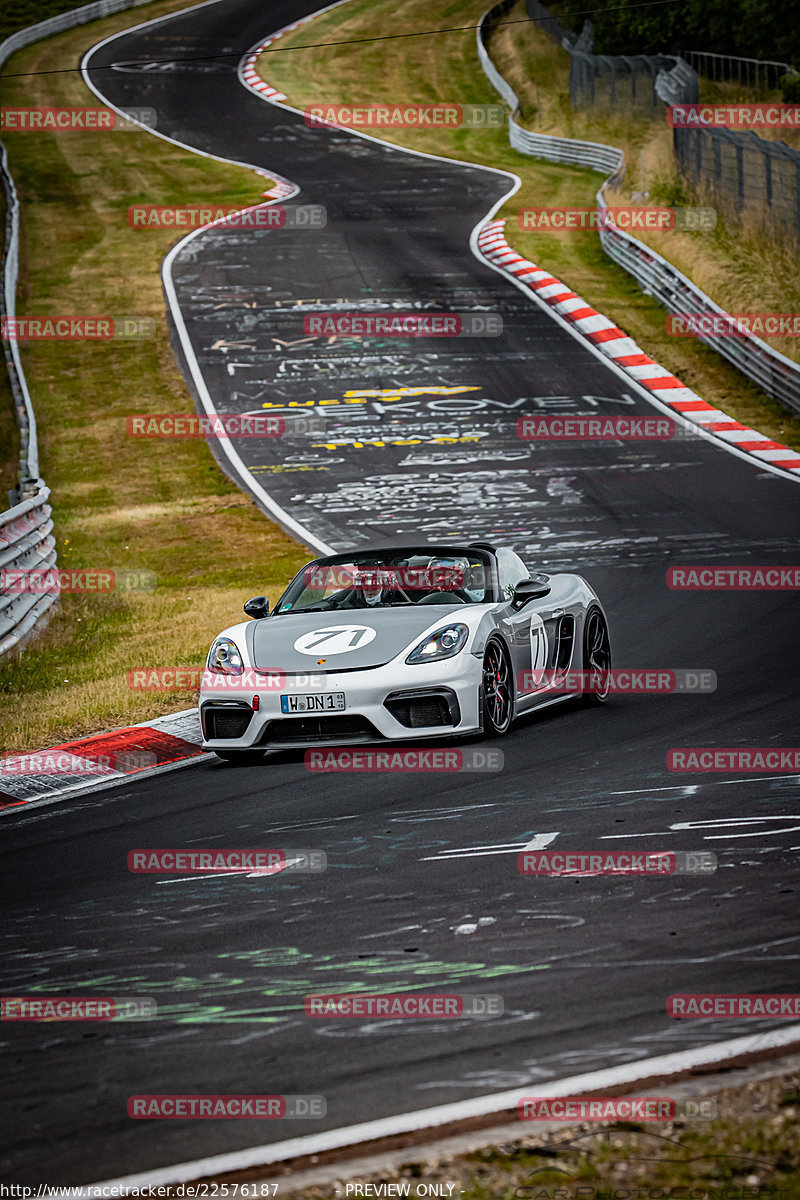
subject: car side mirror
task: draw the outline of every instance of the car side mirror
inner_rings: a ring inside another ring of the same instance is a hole
[[[244,605],[244,611],[247,615],[256,619],[260,619],[269,616],[269,602],[267,597],[263,596],[259,596],[248,600]]]
[[[551,590],[549,582],[544,577],[537,579],[529,579],[521,580],[515,587],[511,600],[512,607],[519,610],[526,604],[533,600],[545,597]]]

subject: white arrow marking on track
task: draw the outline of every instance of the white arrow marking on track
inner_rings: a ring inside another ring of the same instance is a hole
[[[506,843],[485,846],[461,848],[445,851],[438,855],[424,857],[419,861],[436,861],[501,854],[518,853],[528,850],[540,850],[545,848],[555,840],[559,834],[557,831],[534,835],[530,842]]]
[[[744,827],[761,824],[765,822],[788,821],[800,821],[800,815],[794,814],[770,815],[754,817],[738,817],[682,822],[670,825],[668,830],[662,832],[603,835],[600,840],[626,840],[645,837],[666,837],[677,831],[725,829],[729,827]],[[702,840],[710,840],[726,838],[764,837],[800,830],[800,824],[779,829],[769,828],[757,833],[751,828],[742,833],[733,833],[723,832],[706,834]]]
[[[303,860],[298,857],[286,861],[283,865],[272,868],[257,869],[253,871],[244,868],[239,870],[213,872],[209,874],[190,874],[179,879],[157,880],[156,883],[160,885],[182,883],[206,879],[228,877],[235,875],[251,878],[277,875],[284,872],[288,868]]]

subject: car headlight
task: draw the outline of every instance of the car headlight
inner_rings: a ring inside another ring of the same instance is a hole
[[[236,645],[229,637],[219,637],[214,641],[208,656],[207,667],[210,671],[226,675],[239,675],[243,673],[244,669],[241,655]]]
[[[451,623],[435,631],[426,637],[408,656],[405,661],[409,664],[417,664],[442,660],[456,655],[464,647],[469,635],[469,628],[463,623]]]

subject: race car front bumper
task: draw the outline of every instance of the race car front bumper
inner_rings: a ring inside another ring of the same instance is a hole
[[[249,671],[246,687],[232,689],[230,680],[222,676],[219,686],[203,687],[199,702],[204,749],[214,750],[307,748],[313,746],[380,743],[459,736],[480,731],[480,707],[481,661],[472,654],[461,652],[448,666],[459,666],[444,678],[441,664],[414,666],[393,664],[367,670],[334,672],[309,676],[263,676],[263,683]],[[288,713],[281,711],[281,696],[323,695],[344,692],[345,707],[339,711]]]

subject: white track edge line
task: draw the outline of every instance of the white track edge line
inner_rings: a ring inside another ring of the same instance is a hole
[[[707,431],[646,389],[611,358],[606,355],[571,323],[567,321],[531,289],[504,268],[492,263],[478,245],[478,238],[497,212],[523,186],[520,177],[512,172],[485,164],[451,158],[397,145],[362,131],[334,125],[339,130],[403,153],[453,164],[458,166],[483,170],[504,176],[514,181],[515,186],[496,202],[474,228],[470,237],[470,249],[478,261],[514,283],[528,298],[533,300],[600,361],[628,384],[634,387],[639,395],[664,413],[674,418],[687,431],[719,448],[723,448],[752,466],[761,467],[780,478],[800,482],[800,475],[769,463]],[[256,43],[241,59],[238,71],[239,81],[250,93],[279,109],[305,116],[304,111],[261,93],[251,86],[243,75],[247,62],[273,34],[269,34]],[[305,20],[310,20],[349,0],[336,0],[336,2],[309,15]],[[539,270],[551,275],[549,270],[539,264],[531,264]],[[288,26],[276,32],[282,33],[288,30]],[[505,242],[505,234],[501,229],[500,233]]]
[[[169,305],[190,373],[202,405],[208,415],[218,415],[210,394],[193,349],[178,301],[171,273],[172,264],[177,254],[194,238],[207,232],[209,227],[202,226],[188,234],[173,246],[164,258],[162,265],[162,276]],[[259,499],[265,510],[289,532],[319,553],[325,554],[334,553],[333,548],[286,512],[253,476],[237,452],[229,443],[230,439],[219,439],[219,449],[228,459],[235,475],[252,495]],[[220,0],[203,0],[201,4],[191,5],[186,9],[128,27],[102,40],[90,48],[83,56],[80,69],[86,86],[108,107],[120,115],[125,116],[125,111],[111,103],[89,77],[91,56],[113,41],[143,28],[177,17]],[[143,130],[191,153],[220,162],[252,170],[264,178],[273,179],[293,190],[279,199],[286,200],[298,194],[300,189],[294,182],[265,168],[237,160],[227,159],[188,145],[140,122],[135,121]]]
[[[378,1139],[440,1126],[471,1118],[514,1110],[521,1097],[562,1096],[626,1085],[640,1080],[686,1072],[696,1066],[712,1064],[745,1054],[780,1048],[800,1041],[800,1023],[788,1027],[667,1054],[623,1066],[607,1068],[561,1079],[406,1113],[248,1149],[194,1160],[169,1167],[104,1181],[93,1186],[147,1187],[187,1182],[357,1145]]]

